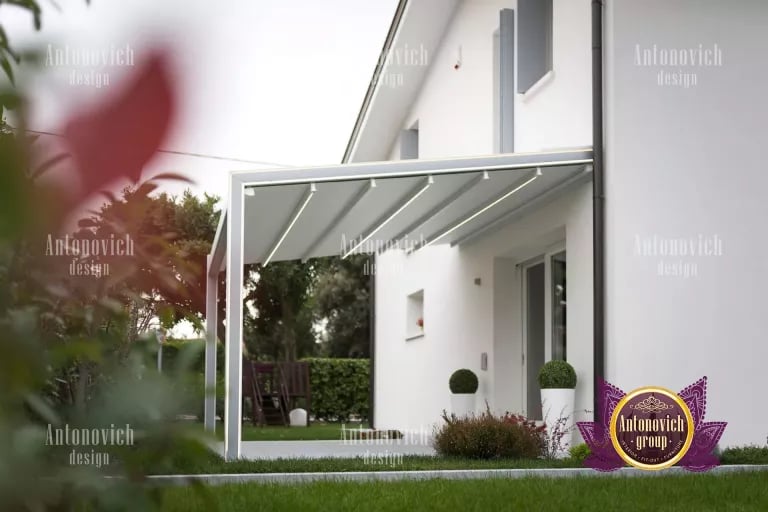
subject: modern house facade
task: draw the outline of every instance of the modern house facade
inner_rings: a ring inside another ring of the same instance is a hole
[[[431,429],[445,408],[450,412],[449,375],[458,368],[470,368],[479,376],[478,409],[487,401],[492,410],[521,412],[540,419],[542,414],[537,378],[538,370],[547,359],[567,357],[578,373],[577,410],[592,409],[592,187],[589,169],[571,182],[506,219],[493,223],[505,206],[502,202],[486,212],[475,230],[452,244],[428,246],[412,253],[394,249],[377,255],[375,271],[374,417],[377,428]],[[382,83],[365,109],[347,151],[345,162],[453,157],[512,152],[523,153],[592,146],[590,1],[519,1],[466,1],[460,2],[410,2],[398,23],[397,35],[382,54],[397,56],[398,49],[428,47],[429,62],[423,67],[393,63],[381,69]],[[411,242],[419,245],[434,235],[427,226],[411,234]],[[567,312],[564,295],[549,293],[567,284]],[[438,21],[433,21],[435,11],[442,11]]]
[[[723,2],[692,0],[402,0],[397,11],[341,165],[322,168],[231,174],[229,203],[209,260],[209,290],[221,270],[227,271],[227,401],[225,442],[228,459],[239,455],[242,264],[374,251],[373,420],[375,428],[429,429],[450,406],[449,375],[458,368],[470,368],[480,377],[477,406],[541,417],[536,374],[545,360],[566,359],[577,371],[576,420],[593,418],[595,379],[603,378],[626,390],[650,384],[679,390],[706,374],[709,379],[706,417],[730,423],[720,444],[765,443],[768,413],[758,405],[765,387],[762,368],[768,354],[760,323],[768,241],[759,234],[768,214],[761,146],[768,137],[764,90],[768,69],[760,64],[768,50],[768,5],[758,0]],[[212,374],[214,350],[208,350],[208,381]],[[208,399],[207,425],[212,428],[212,404]],[[209,293],[210,311],[215,311],[216,296]]]

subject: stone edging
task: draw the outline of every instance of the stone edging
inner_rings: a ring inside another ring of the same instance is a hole
[[[502,478],[516,479],[529,477],[552,478],[585,477],[623,477],[666,476],[672,474],[696,474],[679,467],[658,471],[646,471],[633,468],[623,468],[613,472],[600,472],[587,468],[516,469],[433,470],[395,471],[288,473],[203,474],[189,475],[153,475],[148,477],[149,482],[162,485],[186,485],[193,481],[199,481],[208,485],[215,485],[243,483],[270,483],[295,484],[322,481],[351,481],[356,482],[446,479],[456,480]],[[728,465],[715,467],[707,473],[718,474],[749,471],[768,471],[768,465]]]

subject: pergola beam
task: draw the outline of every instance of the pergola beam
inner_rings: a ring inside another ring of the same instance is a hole
[[[309,203],[316,191],[316,186],[314,183],[310,183],[302,197],[297,203],[291,215],[277,240],[271,245],[271,249],[262,260],[263,262],[263,266],[267,266],[297,221]]]
[[[526,203],[515,208],[496,217],[477,229],[452,242],[450,246],[461,245],[486,235],[489,232],[501,226],[505,225],[534,208],[542,206],[548,201],[552,200],[564,191],[568,190],[572,187],[581,183],[588,181],[591,177],[592,172],[591,165],[586,165],[585,169],[552,188],[545,191]]]
[[[472,212],[471,214],[460,219],[454,220],[445,227],[431,235],[423,247],[429,246],[471,221],[483,214],[537,179],[541,174],[541,169],[536,170],[528,173],[523,178],[519,179],[493,200]],[[414,249],[410,252],[423,248],[419,247]]]
[[[488,171],[483,171],[463,185],[435,207],[397,234],[392,240],[396,242],[423,225],[444,210],[460,197],[483,181],[489,179]]]
[[[217,352],[216,348],[218,281],[218,271],[211,275],[212,258],[209,254],[208,258],[206,280],[206,331],[205,354],[205,392],[204,415],[204,430],[211,433],[215,433],[216,407],[216,362]]]
[[[226,461],[239,460],[241,453],[242,385],[242,351],[243,305],[242,292],[243,288],[244,260],[243,254],[244,244],[244,189],[242,181],[232,174],[229,181],[229,213],[227,225],[226,278],[226,349],[225,372],[226,388],[224,432],[224,456]]]
[[[346,217],[376,186],[376,181],[372,178],[362,185],[358,191],[320,234],[308,247],[302,256],[301,260],[305,263],[312,253],[338,226]]]
[[[353,253],[367,241],[371,238],[412,203],[428,189],[434,181],[431,175],[421,180],[388,211],[383,215],[365,231],[365,235],[360,234],[360,239],[353,247],[349,249],[341,256],[343,260]]]

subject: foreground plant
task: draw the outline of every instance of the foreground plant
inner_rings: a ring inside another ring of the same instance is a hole
[[[48,240],[66,239],[65,219],[81,213],[83,199],[127,177],[141,194],[149,194],[156,186],[155,180],[137,183],[141,170],[167,136],[172,119],[173,83],[168,72],[167,56],[155,53],[124,90],[90,113],[79,113],[66,132],[74,162],[64,183],[43,182],[43,174],[68,161],[67,155],[57,156],[40,165],[34,140],[26,135],[22,94],[15,90],[0,95],[4,108],[16,108],[16,131],[0,122],[0,391],[0,511],[114,511],[155,510],[160,506],[160,492],[145,485],[145,477],[151,469],[172,467],[178,459],[191,460],[208,454],[202,437],[174,420],[181,398],[171,385],[184,371],[193,354],[181,356],[175,369],[161,376],[154,370],[153,359],[157,344],[152,336],[130,337],[131,304],[148,299],[129,284],[144,276],[184,294],[182,254],[172,264],[167,256],[173,252],[162,235],[150,240],[135,231],[142,210],[111,221],[109,232],[85,229],[78,236],[97,240],[123,234],[137,238],[135,254],[92,260],[79,251],[65,258],[49,253]],[[110,275],[78,275],[67,270],[72,263],[80,265],[111,264]],[[162,179],[184,179],[166,174]]]

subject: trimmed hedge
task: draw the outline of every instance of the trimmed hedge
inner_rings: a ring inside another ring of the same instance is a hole
[[[551,360],[543,365],[538,375],[538,380],[540,389],[572,389],[576,388],[577,378],[574,368],[570,364],[565,361],[559,360]]]
[[[369,418],[370,363],[368,359],[308,358],[301,360],[308,362],[310,367],[311,401],[311,408],[310,412],[316,419],[330,421],[348,421],[352,415],[357,416],[364,421]]]
[[[457,394],[474,394],[477,390],[479,385],[477,376],[470,370],[465,368],[457,370],[450,376],[449,383],[449,388],[452,393]]]
[[[352,415],[359,417],[364,421],[369,418],[370,360],[364,359],[303,358],[310,366],[310,381],[312,394],[311,413],[317,420],[338,421],[348,421]],[[176,384],[179,394],[180,408],[184,413],[202,415],[204,389],[205,339],[173,340],[163,344],[163,372],[176,372],[183,366],[187,366],[190,374],[178,374]],[[217,342],[217,414],[223,417],[224,374],[225,356],[223,344]]]
[[[719,455],[721,463],[726,465],[733,464],[751,464],[755,465],[768,464],[768,445],[763,446],[753,445],[737,446],[724,449]]]

